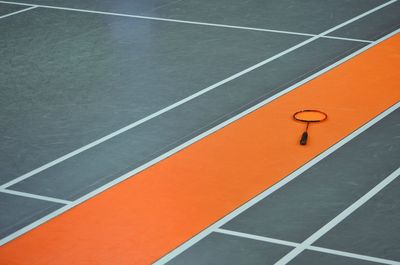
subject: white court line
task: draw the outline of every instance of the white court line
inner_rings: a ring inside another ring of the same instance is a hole
[[[223,24],[211,23],[192,21],[172,19],[163,18],[146,16],[134,15],[118,13],[101,11],[97,11],[85,9],[72,8],[55,6],[45,5],[41,5],[37,5],[37,7],[60,10],[80,12],[98,14],[134,18],[151,20],[169,22],[188,24],[197,25],[217,27],[237,29],[246,30],[267,32],[276,33],[295,35],[306,36],[311,36],[309,37],[317,36],[317,34],[312,34],[296,32],[279,30],[268,29],[251,27],[238,26]],[[323,38],[337,39],[342,40],[360,42],[370,43],[373,41],[350,38],[330,36],[323,36]],[[0,3],[12,4],[16,5],[31,6],[32,4],[20,2],[4,1],[0,1]]]
[[[58,164],[70,158],[96,146],[125,132],[163,114],[184,104],[214,89],[235,79],[260,67],[278,58],[283,56],[308,44],[309,43],[318,39],[322,36],[330,33],[359,19],[368,15],[397,1],[398,0],[392,0],[353,18],[319,34],[269,58],[254,65],[231,76],[191,95],[160,110],[152,114],[126,126],[112,133],[58,158],[42,166],[20,176],[0,186],[0,188],[7,188],[45,170]],[[270,101],[292,90],[298,86],[292,86],[292,87],[284,90],[274,96],[270,97]],[[361,52],[375,44],[378,42],[374,42],[361,49]],[[304,80],[310,80],[309,78]]]
[[[380,263],[382,264],[395,265],[399,265],[400,263],[396,261],[358,254],[330,249],[326,248],[311,246],[306,249],[310,250],[329,254],[357,259]],[[281,240],[273,238],[261,236],[229,230],[219,228],[213,232],[219,233],[250,239],[260,241],[271,243],[288,246],[293,247],[297,247],[301,244],[284,240]]]
[[[307,249],[319,252],[321,252],[334,255],[347,257],[352,258],[369,261],[383,264],[394,265],[400,265],[400,262],[392,260],[385,259],[369,256],[354,253],[341,251],[325,248],[313,246],[311,246],[307,248]]]
[[[400,167],[392,173],[367,193],[347,208],[333,219],[304,241],[298,246],[286,255],[279,260],[275,265],[285,265],[293,259],[303,251],[311,246],[311,245],[341,222],[364,204],[384,188],[397,178],[400,174]]]
[[[231,123],[243,117],[267,104],[285,94],[304,84],[365,51],[368,49],[400,32],[400,29],[389,34],[340,60],[295,84],[248,109],[205,132],[195,137],[175,148],[167,152],[139,167],[119,177],[71,203],[28,225],[0,240],[0,246],[5,244],[10,241],[57,216],[104,191],[140,172],[172,155],[211,134],[217,131]],[[333,152],[381,119],[396,109],[399,106],[395,105],[384,112],[356,131],[351,134],[329,149],[299,169],[304,171],[318,162],[326,156]],[[206,229],[201,233],[167,255],[162,260],[171,258],[188,248],[202,238],[209,234],[211,230]],[[282,181],[282,186],[289,182],[289,177],[295,178],[296,171],[287,177],[287,182]],[[258,196],[252,200],[248,202],[256,204]],[[216,226],[211,226],[212,229],[220,226],[224,223],[216,223]],[[225,218],[234,217],[235,211],[231,214]],[[243,205],[238,211],[241,209],[245,210]]]
[[[17,11],[10,13],[0,16],[0,20],[1,19],[17,14],[31,10],[36,8],[39,6],[34,5],[33,7],[31,4],[29,8],[28,6],[28,8]]]
[[[258,195],[210,226],[205,229],[161,258],[153,264],[158,265],[165,264],[216,230],[243,212],[267,197],[274,192],[287,184],[331,154],[356,137],[400,107],[400,101],[398,103],[389,108],[367,123],[316,157],[277,183]]]
[[[357,39],[353,38],[349,39],[351,38],[340,37],[334,36],[329,35],[331,36],[323,36],[323,38],[334,39],[340,40],[351,41],[360,42],[369,43],[373,43],[373,41],[367,40]]]
[[[2,189],[0,189],[0,193],[5,193],[14,195],[19,196],[30,198],[47,201],[63,204],[67,204],[65,205],[72,203],[71,201],[64,200],[56,198],[45,196],[38,195],[29,193],[12,190]]]
[[[296,247],[300,245],[299,243],[292,242],[273,238],[261,236],[245,233],[224,229],[218,228],[212,232],[219,233],[234,236],[244,238],[260,241],[271,243],[288,246],[292,247]]]

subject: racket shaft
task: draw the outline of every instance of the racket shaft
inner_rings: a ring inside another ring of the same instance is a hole
[[[306,145],[307,144],[308,134],[307,132],[304,132],[302,135],[300,142],[301,145]]]

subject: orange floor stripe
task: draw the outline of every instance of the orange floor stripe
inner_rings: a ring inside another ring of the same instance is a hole
[[[281,179],[330,146],[400,100],[399,78],[400,60],[400,35],[397,35],[312,81],[165,160],[9,243],[0,249],[0,264],[49,265],[124,264],[149,264]],[[293,121],[291,117],[292,113],[302,108],[316,108],[327,112],[329,117],[326,122],[310,127],[310,138],[307,147],[297,144],[304,125]]]

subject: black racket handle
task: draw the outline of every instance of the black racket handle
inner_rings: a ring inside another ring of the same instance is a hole
[[[305,145],[307,144],[308,134],[307,132],[304,132],[302,135],[300,142],[300,145]]]

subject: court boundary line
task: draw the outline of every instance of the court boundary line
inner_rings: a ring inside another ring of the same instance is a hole
[[[165,264],[198,242],[202,239],[234,218],[260,201],[264,199],[279,189],[283,187],[291,181],[309,169],[353,139],[390,114],[400,107],[400,102],[399,102],[387,109],[365,124],[317,156],[272,186],[268,188],[245,203],[226,215],[197,234],[161,257],[152,264],[155,265],[160,265]]]
[[[400,32],[400,28],[381,38],[334,63],[280,92],[247,109],[231,118],[221,123],[201,134],[176,147],[154,159],[131,171],[124,174],[74,201],[71,203],[41,218],[1,239],[0,240],[0,246],[1,246],[14,239],[48,221],[74,207],[129,178],[185,148],[239,119],[260,108],[272,101],[317,77],[323,74],[341,64],[360,54],[383,41],[395,35]],[[391,109],[390,108],[345,138],[340,141],[335,145],[324,152],[303,166],[304,167],[316,159],[322,159],[321,156],[329,150],[333,150],[334,147],[344,143],[344,141],[366,126]],[[195,239],[191,238],[182,245],[188,244]],[[176,251],[177,248],[167,254],[167,256],[171,253]],[[204,230],[194,237],[197,238]],[[290,175],[284,178],[287,179]]]
[[[337,250],[328,248],[313,246],[309,246],[304,250],[309,250],[328,254],[345,257],[368,261],[391,265],[399,265],[400,262],[393,260],[384,259],[376,257],[364,255],[359,254],[350,252],[342,251]],[[291,247],[296,247],[300,245],[300,243],[268,237],[262,236],[225,229],[218,228],[213,232],[232,236],[244,238],[252,240],[260,241],[275,244],[283,245]]]
[[[392,260],[384,259],[376,257],[370,256],[349,252],[341,251],[333,249],[326,248],[315,246],[311,246],[307,249],[310,250],[334,255],[347,257],[357,259],[370,261],[380,263],[392,265],[400,265],[400,262]]]
[[[30,7],[23,9],[13,12],[0,16],[0,20],[1,19],[15,15],[21,13],[34,9],[38,7],[37,5],[30,5]]]
[[[355,21],[381,9],[393,3],[397,2],[397,0],[391,0],[344,22],[329,29],[313,37],[307,39],[291,47],[268,58],[262,61],[224,79],[170,105],[119,129],[90,143],[79,148],[43,165],[7,182],[0,185],[0,189],[5,189],[43,171],[60,163],[70,158],[96,146],[144,123],[184,104],[210,91],[235,79],[267,64],[268,63],[302,47],[320,38],[320,37],[330,33]],[[277,98],[276,95],[280,96],[287,93],[296,87],[292,86],[272,96],[267,99],[273,99]],[[366,47],[371,47],[377,43],[376,40],[368,45],[356,51],[364,51]],[[343,62],[340,60],[332,65],[338,65],[337,62]]]
[[[372,43],[375,41],[369,40],[359,39],[353,38],[349,38],[336,36],[328,35],[324,35],[326,36],[322,36],[322,38],[331,39],[339,40],[350,41],[357,42],[368,43]]]
[[[371,199],[378,193],[386,187],[391,183],[398,177],[400,176],[400,166],[397,169],[371,189],[365,194],[360,198],[335,217],[301,243],[294,249],[281,258],[275,265],[284,265],[292,260],[319,239],[348,217]]]
[[[264,236],[254,235],[256,234],[245,233],[228,229],[221,228],[217,228],[212,232],[215,233],[227,235],[254,240],[259,241],[275,244],[288,246],[291,247],[296,247],[301,244],[299,243],[298,243],[290,241],[278,239]]]
[[[24,192],[12,190],[4,189],[0,189],[0,193],[5,193],[22,197],[25,197],[40,200],[63,204],[67,205],[73,202],[70,201],[61,199],[45,196],[35,194]]]
[[[313,37],[320,34],[315,34],[298,32],[281,30],[277,30],[264,28],[251,27],[230,25],[226,24],[214,23],[203,22],[197,21],[181,20],[177,19],[167,18],[148,16],[129,14],[120,13],[103,11],[99,11],[87,9],[74,8],[55,6],[51,5],[31,4],[22,2],[4,1],[0,1],[0,3],[8,4],[13,5],[30,6],[34,5],[41,8],[50,9],[87,13],[107,15],[113,16],[126,17],[141,19],[159,21],[177,23],[197,25],[206,26],[226,28],[244,30],[256,31],[276,33],[283,34],[296,35]],[[335,36],[323,36],[323,38],[334,39],[349,41],[369,43],[374,41],[361,39]]]

